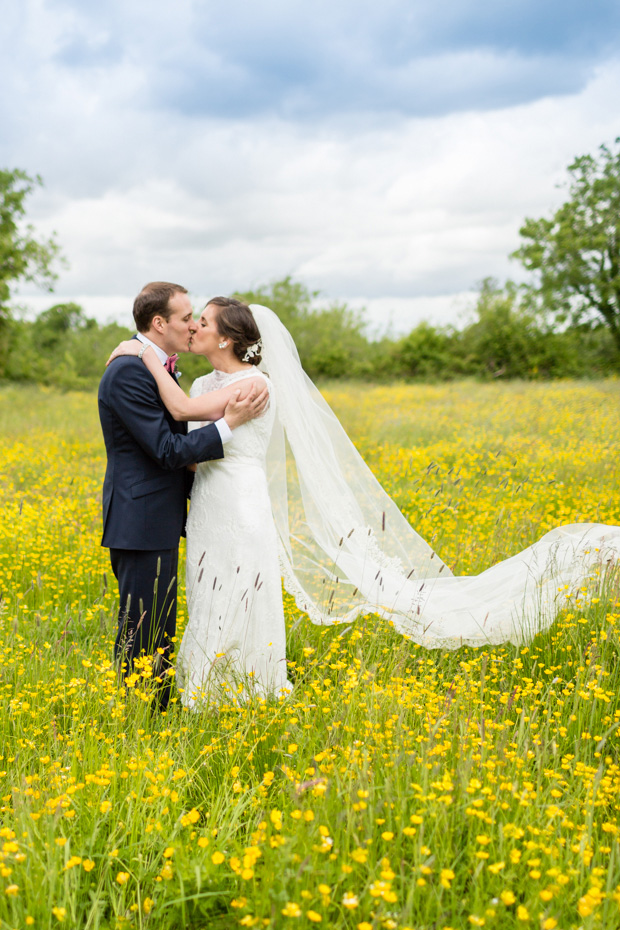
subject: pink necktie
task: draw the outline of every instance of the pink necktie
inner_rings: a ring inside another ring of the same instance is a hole
[[[178,354],[173,354],[167,358],[164,364],[165,369],[171,374],[175,374],[175,368],[178,358]]]

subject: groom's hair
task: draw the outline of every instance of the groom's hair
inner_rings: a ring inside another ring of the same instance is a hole
[[[152,320],[156,316],[161,316],[168,321],[171,311],[168,305],[171,298],[177,293],[188,294],[187,289],[180,285],[167,282],[152,282],[145,285],[134,301],[133,310],[133,315],[138,332],[144,333],[149,330]]]

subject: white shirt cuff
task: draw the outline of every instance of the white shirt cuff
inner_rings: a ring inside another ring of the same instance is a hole
[[[217,427],[222,443],[224,444],[231,440],[233,435],[231,430],[223,417],[215,422],[215,426]]]

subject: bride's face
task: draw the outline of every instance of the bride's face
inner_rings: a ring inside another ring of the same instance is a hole
[[[204,356],[211,362],[221,354],[221,350],[219,350],[219,342],[223,340],[218,331],[217,324],[217,309],[214,305],[208,304],[202,312],[197,324],[196,330],[192,337],[190,345],[190,352]]]

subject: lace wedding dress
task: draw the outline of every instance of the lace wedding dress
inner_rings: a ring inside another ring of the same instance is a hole
[[[552,624],[569,593],[583,597],[620,558],[620,527],[589,523],[560,526],[523,551],[477,575],[456,577],[411,525],[376,480],[314,384],[303,371],[293,339],[275,314],[266,307],[250,306],[263,341],[260,369],[269,376],[271,403],[266,415],[236,430],[222,460],[198,465],[187,529],[187,587],[189,622],[177,659],[184,704],[193,705],[213,680],[266,693],[291,688],[286,679],[285,634],[280,578],[313,624],[348,623],[361,614],[375,613],[389,621],[396,630],[427,649],[525,642]],[[254,370],[231,376],[216,372],[194,382],[193,396],[258,372]]]
[[[192,397],[221,388],[248,377],[264,377],[270,389],[270,404],[264,415],[237,428],[226,445],[224,459],[199,464],[193,486],[187,528],[186,584],[188,609],[188,622],[177,658],[177,679],[185,706],[196,706],[219,691],[219,698],[242,700],[250,693],[277,694],[290,689],[286,674],[285,629],[277,539],[265,472],[265,457],[276,415],[275,396],[268,378],[255,368],[232,374],[215,371],[196,380],[190,392]],[[189,424],[192,429],[202,424]]]

